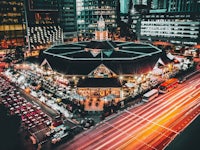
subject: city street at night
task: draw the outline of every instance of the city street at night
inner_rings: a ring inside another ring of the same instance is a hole
[[[0,7],[0,142],[0,150],[127,150],[194,150],[200,149],[198,140],[200,109],[200,0],[94,0],[0,0]]]
[[[184,129],[194,118],[198,116],[200,109],[199,102],[200,92],[200,75],[198,74],[184,83],[178,85],[178,87],[168,93],[161,95],[157,98],[150,102],[136,108],[131,108],[122,112],[116,118],[105,121],[101,124],[93,128],[89,131],[84,132],[76,137],[71,141],[57,148],[58,149],[76,149],[84,150],[85,149],[126,149],[162,149],[166,147],[176,136],[180,134]]]

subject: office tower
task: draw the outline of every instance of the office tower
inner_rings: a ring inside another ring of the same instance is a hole
[[[147,5],[147,0],[133,0],[134,5]]]
[[[64,42],[72,41],[75,38],[77,38],[77,29],[76,12],[76,0],[59,0],[59,11],[60,25],[63,30],[64,37],[62,38],[64,38]]]
[[[138,19],[139,24],[141,24],[140,28],[137,32],[138,37],[142,40],[148,40],[152,41],[159,40],[168,41],[177,44],[181,44],[194,45],[200,42],[200,0],[153,0],[154,7],[150,10],[150,13],[141,15],[140,19]]]
[[[62,31],[60,27],[59,10],[58,4],[58,0],[24,0],[24,4],[26,8],[25,15],[27,31],[27,41],[28,49],[31,50],[40,49],[44,49],[51,45],[52,44],[56,44],[57,42],[61,42],[62,38]]]
[[[148,13],[152,6],[152,2],[151,4],[152,0],[133,0],[134,9],[137,10],[135,11],[143,14],[144,13]]]
[[[120,12],[123,14],[127,14],[128,12],[128,10],[129,0],[120,0],[120,9],[121,7]]]
[[[163,0],[152,0],[152,7],[151,12],[153,10],[157,10],[158,12],[158,9],[161,13],[161,11],[166,12],[167,10],[167,2],[169,1]]]
[[[169,12],[200,12],[200,1],[198,0],[169,0],[168,11]]]
[[[0,3],[0,26],[0,49],[11,49],[16,47],[17,46],[23,46],[24,44],[25,27],[24,24],[24,15],[23,0],[17,0],[19,1],[13,0],[1,0]]]
[[[76,0],[76,4],[77,20],[77,29],[79,33],[79,36],[89,37],[90,38],[94,37],[94,32],[97,27],[97,21],[98,21],[100,16],[102,15],[105,20],[106,26],[109,30],[113,30],[112,29],[117,27],[116,21],[117,17],[116,16],[117,0],[109,1],[111,0]]]

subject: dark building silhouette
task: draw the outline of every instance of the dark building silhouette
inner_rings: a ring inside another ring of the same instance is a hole
[[[59,2],[59,11],[60,25],[63,30],[64,42],[73,41],[74,38],[77,38],[77,29],[76,12],[76,0],[58,0]]]

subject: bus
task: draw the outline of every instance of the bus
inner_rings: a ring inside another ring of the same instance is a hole
[[[165,93],[176,87],[177,87],[178,83],[179,82],[177,78],[173,78],[169,79],[162,83],[159,87],[159,92],[161,93]]]
[[[142,100],[143,102],[147,102],[157,97],[159,93],[157,89],[152,89],[152,90],[146,93],[142,96]]]

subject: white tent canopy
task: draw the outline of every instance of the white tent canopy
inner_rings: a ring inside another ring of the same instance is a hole
[[[108,101],[114,100],[113,99],[117,96],[113,94],[110,94],[102,98],[101,99],[101,100]]]
[[[129,88],[131,88],[135,86],[135,85],[136,84],[132,83],[129,82],[124,85],[127,86]]]
[[[165,63],[161,60],[163,59],[159,58],[155,65],[153,69],[159,68],[158,67],[159,63],[160,64],[164,66],[165,66]]]
[[[155,68],[152,70],[152,74],[157,75],[161,75],[163,72],[163,70],[158,68]]]
[[[176,57],[170,53],[168,53],[167,56],[170,60],[172,60]]]
[[[71,95],[72,100],[73,98],[77,100],[82,100],[87,99],[85,97],[76,93],[75,93]]]

